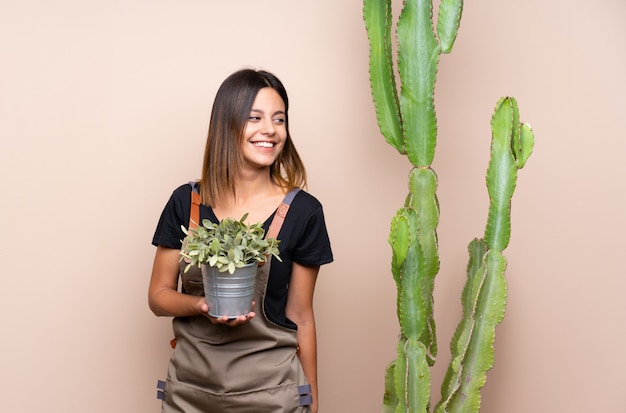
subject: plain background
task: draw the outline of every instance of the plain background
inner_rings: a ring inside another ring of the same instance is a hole
[[[395,311],[395,287],[390,273],[389,222],[407,193],[408,162],[385,143],[378,131],[368,85],[368,47],[359,0],[269,1],[161,0],[5,0],[0,3],[0,191],[0,329],[0,399],[6,412],[158,412],[155,381],[164,377],[169,354],[170,319],[154,317],[147,308],[146,293],[154,251],[150,241],[161,210],[174,187],[198,177],[210,108],[217,87],[228,74],[243,67],[266,68],[281,77],[290,93],[292,134],[310,175],[310,191],[323,202],[336,260],[321,270],[315,299],[319,339],[320,413],[380,411],[385,367],[395,356],[398,329]],[[438,402],[441,378],[449,360],[449,340],[460,315],[460,300],[470,239],[482,236],[487,210],[485,177],[490,142],[490,117],[498,99],[506,94],[518,98],[522,121],[532,124],[537,139],[534,153],[520,174],[513,202],[512,242],[506,251],[509,293],[506,317],[497,330],[496,361],[483,392],[483,412],[624,412],[625,330],[624,278],[625,142],[626,4],[621,0],[485,0],[466,3],[458,38],[452,54],[441,58],[436,94],[440,138],[434,168],[439,177],[441,271],[436,281],[435,304],[440,352],[433,374],[433,402]],[[400,13],[401,1],[394,1],[394,14]]]

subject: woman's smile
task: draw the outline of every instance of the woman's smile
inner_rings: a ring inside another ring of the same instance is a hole
[[[259,142],[252,142],[253,145],[258,147],[267,148],[272,148],[276,145],[272,142],[267,142],[261,141]]]

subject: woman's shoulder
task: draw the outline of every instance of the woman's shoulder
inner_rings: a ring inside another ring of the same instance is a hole
[[[167,203],[166,209],[172,209],[176,211],[178,215],[182,216],[190,209],[191,205],[191,195],[192,187],[189,183],[185,183],[180,185],[173,190]]]
[[[291,214],[300,218],[298,219],[303,219],[307,220],[315,216],[319,216],[323,217],[323,207],[321,202],[312,194],[304,190],[300,190],[293,199],[290,208]]]
[[[192,186],[191,187],[192,182],[188,182],[180,185],[173,190],[171,194],[170,201],[176,204],[180,204],[181,203],[186,204],[190,203],[191,196]]]
[[[180,248],[180,241],[184,236],[181,230],[181,225],[188,226],[191,203],[191,187],[188,183],[180,185],[173,190],[167,203],[163,209],[152,242],[155,245],[161,245],[170,248]]]
[[[173,194],[174,195],[179,196],[190,195],[192,189],[192,185],[196,186],[197,189],[198,182],[191,181],[180,185],[174,189]]]
[[[296,203],[304,207],[315,208],[321,208],[322,206],[321,202],[313,195],[301,188],[296,195],[293,201],[294,205]]]

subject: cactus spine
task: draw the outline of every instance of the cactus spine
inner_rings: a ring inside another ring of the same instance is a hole
[[[439,208],[436,194],[437,178],[431,166],[434,158],[437,133],[434,92],[439,55],[451,52],[458,31],[463,7],[463,0],[441,0],[436,34],[434,29],[432,0],[405,0],[397,25],[397,66],[401,86],[398,94],[392,51],[392,23],[391,0],[364,0],[364,18],[370,44],[370,80],[379,128],[385,138],[399,153],[407,156],[413,166],[409,176],[409,193],[404,204],[392,219],[389,240],[392,250],[392,273],[398,289],[397,308],[401,334],[397,348],[397,357],[387,368],[383,412],[430,412],[430,368],[435,362],[437,347],[433,303],[434,279],[439,270],[437,235]],[[480,389],[484,386],[487,372],[493,365],[493,347],[496,326],[503,318],[506,304],[505,259],[502,252],[508,244],[510,236],[510,206],[518,170],[523,167],[532,150],[534,138],[529,125],[520,123],[517,103],[514,98],[506,97],[498,102],[492,118],[492,138],[491,157],[487,173],[487,184],[490,203],[484,239],[476,239],[469,244],[470,259],[467,270],[467,281],[462,294],[463,316],[451,341],[452,359],[442,386],[442,398],[435,408],[436,412],[478,412],[480,408]]]

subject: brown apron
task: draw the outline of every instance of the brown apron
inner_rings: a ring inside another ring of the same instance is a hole
[[[263,310],[271,260],[258,268],[254,298],[256,316],[244,324],[234,327],[213,323],[205,316],[175,317],[173,323],[176,345],[168,367],[167,381],[159,384],[163,391],[159,392],[163,399],[162,412],[207,413],[303,413],[310,412],[310,387],[303,372],[297,353],[298,346],[295,330],[280,326],[268,320]],[[186,274],[182,270],[187,265],[183,262],[180,269],[184,292],[203,296],[201,272],[198,268],[192,266]],[[289,193],[276,213],[268,232],[268,237],[277,235],[294,193]]]

